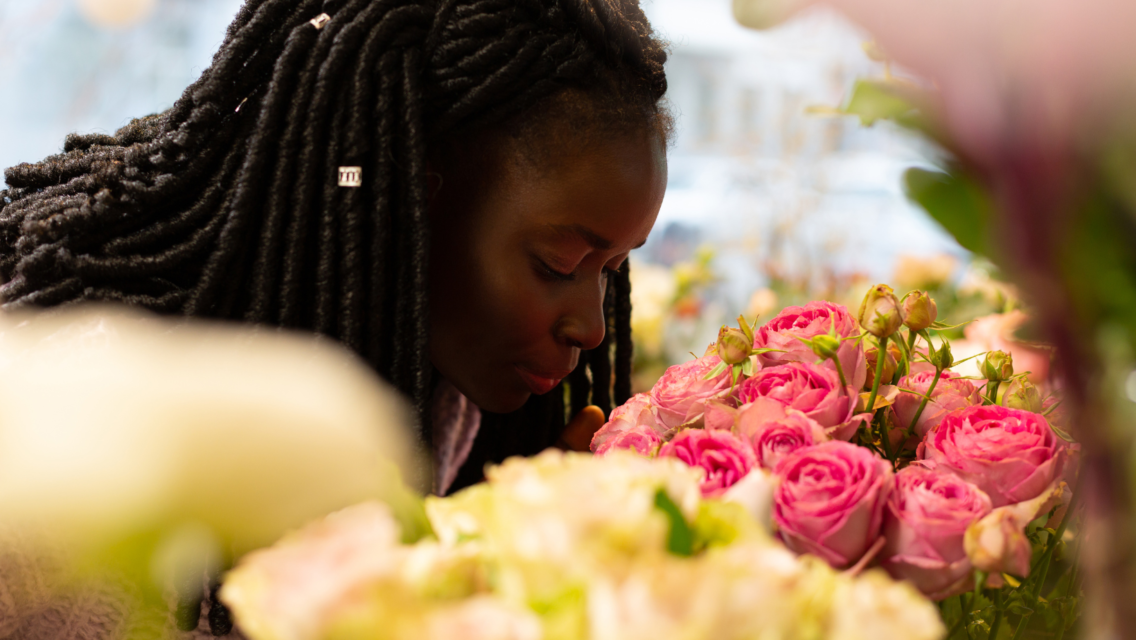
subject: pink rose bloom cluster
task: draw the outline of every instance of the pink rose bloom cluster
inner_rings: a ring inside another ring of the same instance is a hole
[[[932,599],[943,599],[972,587],[974,568],[1006,567],[1021,569],[1020,557],[1001,557],[997,548],[1023,554],[1021,525],[1061,493],[1060,483],[1070,468],[1071,448],[1056,436],[1043,415],[984,403],[978,384],[947,370],[938,375],[928,363],[916,366],[893,387],[886,410],[894,427],[890,441],[894,447],[917,448],[917,460],[899,471],[873,450],[853,443],[860,428],[871,423],[871,413],[857,412],[866,366],[856,322],[843,306],[817,301],[802,307],[790,307],[754,332],[754,348],[776,349],[753,356],[755,364],[736,380],[715,354],[669,368],[648,393],[638,394],[613,411],[608,422],[595,435],[591,448],[598,456],[614,449],[634,450],[642,455],[672,457],[703,471],[702,493],[717,497],[755,471],[773,475],[772,521],[779,537],[791,550],[820,557],[839,569],[877,564],[896,578],[907,580]],[[832,333],[842,339],[837,353],[848,385],[842,385],[833,361],[821,359],[801,340]],[[993,537],[1008,536],[1001,547]]]

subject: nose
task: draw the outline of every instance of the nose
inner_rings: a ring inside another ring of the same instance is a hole
[[[588,287],[581,287],[580,295],[571,297],[570,304],[555,326],[554,335],[559,342],[585,350],[593,349],[602,342],[606,329],[603,307],[604,286]]]

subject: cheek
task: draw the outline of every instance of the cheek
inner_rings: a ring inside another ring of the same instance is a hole
[[[491,324],[495,340],[508,349],[523,349],[549,336],[558,316],[556,301],[550,296],[546,286],[532,273],[532,268],[525,261],[497,259],[487,273],[485,293],[487,303],[484,307],[486,324]]]

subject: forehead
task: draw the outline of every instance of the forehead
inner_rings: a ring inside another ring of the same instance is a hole
[[[565,239],[574,235],[594,248],[628,250],[644,240],[654,223],[665,191],[667,170],[664,145],[658,136],[644,132],[615,137],[550,154],[540,163],[529,162],[515,153],[507,154],[498,185],[504,206],[497,209],[501,223],[556,239]]]

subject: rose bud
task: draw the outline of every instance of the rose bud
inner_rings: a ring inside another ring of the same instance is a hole
[[[1025,532],[1027,525],[1041,515],[1049,512],[1053,507],[1063,503],[1067,505],[1070,498],[1067,483],[1056,481],[1043,492],[1032,499],[997,508],[984,517],[971,523],[965,532],[964,545],[967,555],[976,568],[997,575],[1003,572],[1024,578],[1029,576],[1032,545]]]
[[[861,327],[876,337],[888,337],[895,333],[904,322],[903,310],[891,287],[880,283],[874,287],[866,294],[859,311],[858,318]]]
[[[863,389],[870,390],[874,384],[875,376],[878,365],[878,346],[874,346],[867,349],[865,353],[867,364],[867,377]],[[898,354],[898,347],[893,351],[893,345],[889,345],[884,365],[883,379],[881,380],[881,384],[890,384],[894,377],[898,368],[897,356]]]
[[[723,326],[719,332],[716,348],[717,355],[728,365],[741,364],[752,352],[752,341],[739,329]]]
[[[943,340],[942,346],[936,350],[932,350],[929,354],[929,358],[938,371],[943,371],[952,367],[954,363],[949,341]]]
[[[1004,407],[1037,413],[1043,413],[1043,402],[1040,392],[1037,387],[1024,378],[1017,378],[1010,382],[1002,395],[1000,403]]]
[[[834,357],[838,357],[841,340],[837,337],[825,334],[822,334],[815,337],[810,341],[810,345],[814,353],[819,357],[823,359],[830,359]]]
[[[903,301],[903,311],[905,318],[904,324],[912,330],[917,332],[928,328],[934,323],[937,317],[937,306],[934,300],[924,291],[913,291]]]
[[[983,376],[988,380],[994,382],[1000,382],[1009,379],[1013,374],[1013,363],[1012,356],[1008,353],[1001,351],[989,351],[983,363],[981,369]]]

